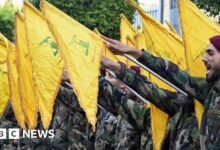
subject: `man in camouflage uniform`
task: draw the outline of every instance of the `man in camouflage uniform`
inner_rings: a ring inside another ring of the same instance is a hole
[[[198,126],[197,121],[195,116],[194,105],[192,99],[180,94],[161,89],[155,85],[150,82],[147,78],[141,75],[137,74],[133,71],[126,68],[126,66],[118,64],[106,58],[102,58],[102,63],[105,67],[113,69],[117,73],[117,77],[127,84],[142,96],[147,99],[156,106],[160,109],[167,113],[171,117],[169,120],[165,138],[161,149],[200,149],[199,142]],[[104,82],[100,84],[106,84],[101,88],[105,94],[108,92],[113,94],[107,96],[111,97],[107,99],[110,101],[105,103],[107,106],[112,107],[112,104],[117,111],[127,120],[137,129],[143,131],[149,128],[149,117],[150,113],[149,109],[145,109],[135,102],[131,102],[128,104],[127,100],[126,95],[119,97],[114,97],[111,95],[116,94],[117,96],[117,91],[114,92],[114,88]],[[100,96],[100,101],[102,101],[102,96]],[[108,104],[112,103],[111,105]]]
[[[96,132],[95,143],[95,149],[98,150],[112,150],[116,148],[115,138],[116,130],[117,121],[117,117],[106,111],[102,109],[99,109],[99,110],[97,118]]]
[[[80,107],[78,102],[76,96],[70,87],[65,84],[66,80],[63,80],[62,86],[61,86],[55,102],[53,116],[49,129],[55,129],[55,135],[54,139],[47,139],[49,138],[42,139],[38,138],[34,139],[29,138],[17,140],[0,140],[0,149],[27,149],[42,150],[53,149],[58,150],[75,149],[79,150],[90,149],[94,149],[94,140],[95,136],[93,132],[90,130],[90,126],[87,120],[83,111]],[[4,115],[1,119],[0,128],[19,128],[12,110],[9,104],[7,111],[6,109]],[[38,123],[37,129],[44,129],[40,121]],[[37,119],[40,120],[40,118]]]
[[[117,41],[103,37],[109,42],[108,46],[114,53],[122,54],[126,53],[131,55],[136,58],[140,62],[159,74],[186,92],[200,101],[204,106],[204,110],[201,124],[200,135],[200,139],[201,149],[213,149],[211,150],[219,149],[220,145],[220,95],[219,97],[220,91],[220,36],[218,35],[210,38],[210,44],[206,50],[205,54],[203,58],[203,62],[207,69],[206,76],[206,80],[205,78],[191,77],[188,73],[183,71],[178,68],[178,66],[164,59],[156,57],[152,55],[145,51],[140,51],[134,48],[132,48]]]
[[[10,139],[1,139],[0,142],[0,149],[4,150],[19,149],[33,149],[33,145],[30,144],[34,143],[29,139],[20,139],[16,140]],[[8,105],[2,117],[1,116],[0,124],[0,128],[3,128],[8,130],[10,128],[19,128],[19,127],[16,120],[10,104],[8,104]]]
[[[125,111],[121,105],[120,98],[126,95],[117,90],[117,88],[112,86],[110,82],[103,78],[105,77],[100,77],[99,90],[99,104],[102,105],[105,109],[113,114],[120,114],[124,119],[124,115],[127,115],[128,112]],[[132,128],[131,126],[132,131],[126,131],[128,133],[123,135],[120,131],[116,135],[116,142],[117,140],[119,144],[117,148],[121,149],[126,148],[124,149],[129,149],[129,147],[134,146],[133,142],[134,143],[137,145],[135,149],[144,149],[148,148],[149,149],[153,149],[152,144],[150,124],[150,116],[149,114],[148,119],[149,126],[148,130],[146,129],[144,133],[146,140],[144,141],[140,141],[140,139],[138,140],[139,142],[132,141],[138,135],[139,139],[142,133],[143,135],[143,131],[136,127],[130,122],[128,123],[132,124]],[[132,101],[134,100],[126,99],[126,102],[124,102],[125,105],[130,102],[134,102]],[[141,105],[137,102],[136,102],[139,106],[143,107],[143,105]],[[120,137],[123,138],[120,144]],[[130,134],[127,138],[126,140],[126,135],[127,135]],[[125,129],[127,128],[122,127],[124,128],[123,131],[127,130]],[[128,137],[133,137],[131,136],[135,137],[133,139]],[[127,143],[128,142],[128,141],[132,143],[129,145],[130,143]],[[125,141],[126,143],[124,143],[122,141]],[[117,124],[120,125],[120,124],[121,123]]]
[[[124,149],[122,150],[136,149],[140,149],[141,135],[141,133],[136,131],[132,126],[132,125],[125,120],[122,116],[118,115],[117,118],[116,134],[115,137],[116,149],[119,150]],[[108,73],[107,72],[105,78],[121,92],[126,92],[129,97],[130,98],[139,102],[141,101],[133,95],[133,94],[128,91],[124,85],[116,80],[113,76]],[[136,66],[131,66],[132,69],[138,73],[140,73],[140,68]],[[124,64],[121,62],[120,62],[120,63]]]
[[[55,147],[59,149],[75,149],[79,150],[90,149],[94,149],[94,140],[95,136],[93,132],[91,131],[91,127],[87,120],[84,112],[80,107],[76,96],[72,89],[70,88],[65,87],[61,86],[57,97],[57,100],[54,107],[54,115],[51,127],[53,129],[55,129],[55,138],[51,141],[52,143],[52,147]]]
[[[117,121],[112,115],[101,108],[98,109],[97,122],[96,129],[96,133],[93,133],[83,111],[80,107],[77,98],[72,89],[67,83],[70,82],[66,71],[64,71],[64,78],[62,82],[63,87],[61,87],[59,93],[57,97],[57,101],[59,106],[55,106],[55,112],[53,122],[53,128],[57,127],[55,141],[54,139],[53,144],[63,148],[62,144],[67,145],[69,144],[68,149],[93,149],[100,150],[115,149],[115,129]],[[67,142],[68,140],[69,138],[69,142]],[[71,111],[76,110],[73,112]]]

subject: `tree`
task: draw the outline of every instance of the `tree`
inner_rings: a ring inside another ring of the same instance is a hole
[[[69,1],[63,0],[49,0],[47,1],[54,5],[61,10],[90,29],[92,30],[97,27],[99,31],[103,34],[112,38],[119,39],[120,33],[119,35],[120,23],[120,13],[123,13],[132,23],[134,16],[134,11],[131,7],[126,4],[124,0],[67,0]],[[39,5],[39,0],[30,0],[34,5],[38,7]]]
[[[217,15],[219,23],[220,21],[220,0],[192,0],[198,7],[205,10],[208,14],[209,15],[213,17],[216,17]]]
[[[10,5],[6,5],[0,8],[0,32],[7,38],[11,41],[13,42],[15,40],[14,36],[15,20],[15,15],[14,15],[16,11],[16,9]]]

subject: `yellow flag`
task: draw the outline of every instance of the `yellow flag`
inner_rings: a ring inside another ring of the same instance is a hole
[[[209,38],[220,33],[220,27],[216,24],[210,19],[200,10],[191,2],[188,0],[179,0],[179,12],[182,29],[183,35],[183,39],[185,47],[187,61],[189,72],[191,75],[200,77],[204,77],[205,73],[205,68],[202,61],[201,61],[205,51],[205,49],[209,44]],[[198,120],[200,126],[203,110],[203,106],[197,101],[195,103],[197,120]],[[193,19],[193,24],[192,22]]]
[[[128,45],[132,47],[137,47],[137,43],[134,40],[134,36],[136,32],[136,31],[132,26],[128,19],[122,14],[120,16],[121,19],[120,24],[120,41],[124,44]],[[128,66],[129,66],[136,65],[125,57],[123,56],[117,56],[119,59],[121,61],[127,65]]]
[[[62,50],[62,54],[66,64],[74,90],[79,100],[80,105],[86,113],[87,119],[92,125],[94,132],[95,130],[96,119],[97,107],[98,81],[99,72],[101,55],[102,55],[102,49],[104,48],[104,44],[99,36],[76,21],[45,1],[43,1],[42,6],[42,10],[47,19],[49,25],[56,39],[59,46]]]
[[[14,112],[16,119],[21,127],[21,128],[25,128],[25,118],[22,106],[22,104],[19,93],[18,80],[18,76],[16,62],[16,50],[14,45],[10,43],[8,45],[8,58],[7,60],[8,74],[10,89],[10,98],[12,106],[12,108]]]
[[[175,28],[166,20],[165,21],[166,25],[167,25],[169,30],[175,34],[177,34],[177,32]]]
[[[204,77],[205,73],[205,68],[202,61],[201,61],[206,49],[210,42],[209,39],[211,37],[219,34],[220,32],[220,27],[209,18],[191,2],[188,0],[179,0],[179,10],[181,25],[182,26],[183,38],[187,56],[187,62],[189,67],[189,71],[191,75],[200,77]],[[193,19],[193,24],[192,22]]]
[[[135,34],[134,37],[134,42],[135,42],[137,47],[139,50],[146,49],[147,49],[147,47],[145,37],[143,33],[143,30],[142,29],[138,29]],[[145,75],[146,77],[150,78],[150,76],[149,72],[148,72],[141,68],[141,74]]]
[[[119,16],[121,17],[120,28],[120,41],[123,43],[132,47],[137,47],[135,48],[141,49],[146,48],[146,42],[141,30],[136,31],[133,27],[132,25],[126,17],[122,14]],[[127,66],[136,66],[138,65],[129,60],[126,60],[125,56],[124,59],[127,63]],[[145,75],[145,76],[149,77],[149,73],[147,72],[143,69],[141,69],[141,74]]]
[[[161,24],[154,19],[143,10],[135,1],[131,0],[127,0],[130,5],[136,9],[137,9],[142,21],[143,26],[143,30],[147,43],[148,50],[150,50],[154,55],[163,57],[175,63],[181,67],[181,69],[186,70],[186,62],[184,54],[184,49],[182,41],[177,35],[168,30]]]
[[[33,76],[34,83],[36,87],[38,101],[37,105],[32,107],[34,111],[36,106],[39,110],[44,128],[48,128],[52,117],[54,101],[56,97],[59,87],[63,72],[64,64],[61,58],[60,51],[58,48],[54,38],[49,29],[43,15],[36,9],[32,5],[25,1],[24,6],[24,11],[27,36],[27,41],[32,64]],[[35,123],[34,125],[33,127],[35,127]]]
[[[34,128],[36,126],[37,122],[38,101],[36,94],[36,90],[33,79],[32,72],[31,58],[29,53],[28,48],[25,25],[23,17],[20,13],[16,13],[16,39],[17,55],[18,81],[20,96],[22,103],[23,110],[25,114],[25,120],[27,124],[28,124],[30,128]]]
[[[123,43],[133,47],[137,47],[137,43],[134,42],[134,36],[136,32],[136,31],[126,17],[122,14],[119,16],[121,17],[120,28],[120,41]]]
[[[7,40],[1,33],[0,36],[0,118],[4,112],[4,111],[7,106],[8,101],[10,96],[9,89],[8,77],[7,60],[7,49],[8,47]]]

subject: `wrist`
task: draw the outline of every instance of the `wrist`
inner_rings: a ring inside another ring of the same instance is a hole
[[[134,57],[134,58],[138,58],[142,55],[142,51],[136,48],[132,48],[132,50],[131,48],[128,54]]]

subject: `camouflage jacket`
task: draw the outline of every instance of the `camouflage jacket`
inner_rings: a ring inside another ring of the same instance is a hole
[[[103,106],[106,110],[116,115],[118,114],[123,117],[123,119],[127,120],[132,126],[132,132],[128,131],[125,131],[130,134],[125,141],[130,141],[133,146],[135,142],[129,140],[133,138],[131,137],[138,137],[144,138],[135,143],[141,143],[138,147],[136,146],[137,149],[144,149],[142,150],[149,149],[153,149],[151,132],[150,123],[150,109],[143,109],[144,107],[137,102],[136,102],[132,100],[128,99],[127,95],[123,93],[120,93],[118,90],[102,77],[100,78],[99,87],[99,104]],[[138,118],[135,116],[141,116],[144,115],[145,120],[134,120],[134,118]],[[122,142],[122,145],[119,144],[118,148],[126,148],[126,144]],[[121,136],[123,136],[123,134],[118,134],[117,132],[116,136],[118,136],[116,139]],[[138,110],[134,112],[134,107]],[[122,130],[118,128],[117,130]],[[125,146],[125,147],[121,147],[121,146]],[[142,122],[145,121],[145,123]],[[120,124],[120,122],[117,123]],[[144,123],[144,128],[143,126]],[[121,131],[116,131],[119,132]]]
[[[115,136],[117,148],[115,149],[120,150],[134,150],[132,149],[138,150],[140,149],[141,139],[141,133],[135,130],[130,123],[127,122],[122,116],[118,115],[117,120],[118,118],[118,122],[116,128],[116,136]]]
[[[32,149],[34,148],[33,143],[34,142],[30,139],[20,139],[16,140],[10,139],[1,139],[0,142],[0,149],[5,150],[6,150],[22,149],[23,150]],[[0,124],[0,128],[6,129],[13,128],[19,128],[19,125],[18,125],[11,106],[9,103],[8,105],[2,117],[1,116]]]
[[[179,94],[158,88],[158,87],[150,82],[147,78],[136,73],[122,65],[121,73],[117,75],[118,77],[142,96],[149,100],[152,103],[165,112],[171,117],[169,121],[165,138],[162,146],[160,147],[163,149],[198,149],[200,148],[199,144],[198,127],[197,121],[195,116],[194,105],[193,101],[189,98],[180,94]],[[142,113],[142,115],[132,116],[134,117],[124,116],[128,118],[129,122],[138,122],[136,126],[143,130],[146,128],[145,114]],[[137,112],[137,110],[141,112],[146,112],[143,107],[137,105],[133,111]],[[141,120],[141,122],[138,121]]]
[[[65,144],[68,145],[67,149],[86,149],[93,150],[91,149],[102,150],[115,149],[115,131],[117,122],[117,118],[112,115],[104,110],[99,109],[97,117],[96,132],[94,134],[91,130],[89,123],[88,123],[83,111],[80,107],[77,98],[72,89],[65,88],[61,88],[58,97],[58,105],[55,110],[54,118],[53,123],[54,128],[58,126],[55,139],[52,145],[62,146],[61,143],[66,142]],[[73,110],[73,107],[76,110],[72,112],[68,110]],[[62,148],[65,148],[64,144]]]
[[[115,138],[116,132],[117,121],[117,117],[106,111],[101,109],[99,109],[99,112],[97,118],[96,132],[95,141],[95,149],[98,150],[112,150],[116,148]]]
[[[143,51],[143,55],[137,60],[159,74],[186,92],[200,101],[204,106],[204,110],[202,118],[200,133],[200,139],[201,149],[213,149],[211,150],[219,149],[220,145],[220,123],[219,125],[220,119],[220,84],[216,82],[217,83],[207,83],[206,79],[202,78],[194,77],[190,76],[188,73],[183,71],[178,68],[178,66],[164,59],[156,57],[152,55],[145,51]]]
[[[169,149],[200,149],[199,140],[199,133],[198,124],[195,116],[194,103],[192,98],[179,94],[175,92],[170,92],[170,91],[158,88],[155,84],[151,83],[147,78],[141,75],[136,73],[122,65],[121,71],[118,77],[142,96],[147,99],[153,104],[165,112],[170,116],[167,129],[165,138],[163,144],[161,148],[165,149],[169,147]]]
[[[79,150],[90,149],[94,149],[94,144],[95,136],[93,132],[91,131],[91,127],[87,120],[85,115],[83,111],[80,107],[76,96],[72,89],[66,88],[61,86],[60,90],[59,90],[56,102],[54,108],[54,112],[53,119],[51,124],[51,128],[56,130],[55,131],[55,137],[52,141],[52,146],[53,148],[62,149],[75,149]]]

